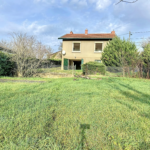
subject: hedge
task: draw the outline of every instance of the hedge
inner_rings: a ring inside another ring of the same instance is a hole
[[[89,62],[84,64],[83,63],[82,68],[83,74],[100,74],[105,75],[106,69],[104,64],[96,62]]]
[[[10,57],[6,54],[2,52],[0,52],[0,76],[13,76],[14,74],[15,62],[14,64],[11,60],[10,62]]]
[[[61,61],[63,60],[60,59],[47,59],[47,62],[48,60],[50,64],[55,65],[61,65]]]

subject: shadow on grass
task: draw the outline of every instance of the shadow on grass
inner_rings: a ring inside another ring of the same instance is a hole
[[[88,124],[80,124],[80,128],[81,130],[80,134],[81,136],[81,140],[79,144],[78,150],[80,149],[83,150],[86,148],[88,150],[90,150],[88,144],[88,143],[86,139],[85,131],[86,129],[90,129],[90,125]]]
[[[134,107],[127,103],[117,100],[115,101],[129,108],[130,110],[135,111],[140,111],[138,109]],[[142,117],[144,117],[150,119],[150,113],[142,112],[137,113]]]
[[[117,100],[115,101],[129,108],[130,110],[135,111],[138,109],[134,107],[129,104],[122,101]]]
[[[119,84],[122,86],[130,90],[136,92],[134,93],[140,94],[140,97],[139,97],[135,95],[130,93],[129,95],[129,92],[127,96],[129,96],[129,97],[134,99],[134,101],[138,101],[144,104],[148,104],[150,107],[150,94],[146,94],[142,92],[132,88],[132,87],[128,85],[128,86],[123,84]],[[123,92],[122,93],[123,95]],[[149,117],[150,119],[150,116]]]
[[[120,93],[128,98],[130,98],[133,100],[131,101],[126,101],[132,103],[136,101],[138,101],[139,102],[150,106],[150,95],[148,94],[142,93],[142,92],[137,90],[133,88],[129,85],[121,84],[123,83],[118,83],[117,89],[119,89]],[[135,111],[139,111],[138,109],[130,104],[120,100],[116,100],[117,102],[129,108],[130,110]],[[150,119],[150,113],[143,112],[139,112],[139,114],[141,117],[145,117],[149,119]],[[130,91],[128,91],[122,90],[121,86],[122,87],[128,90],[130,90]],[[133,95],[131,92],[129,92],[132,91],[135,93]],[[137,94],[139,95],[140,93],[140,96],[135,95]]]
[[[120,103],[120,104],[125,106],[131,110],[132,111],[137,111],[139,116],[144,117],[150,119],[150,113],[148,112],[138,111],[140,110],[133,105],[137,103],[132,103],[135,102],[139,102],[148,106],[150,106],[150,94],[146,94],[130,86],[129,84],[117,83],[115,89],[119,90],[120,93],[126,97],[132,99],[132,101],[125,100],[127,101],[121,100],[116,100],[116,102]],[[138,149],[141,150],[146,150],[150,149],[150,142],[145,142],[143,139],[140,144],[139,142],[139,146]],[[146,90],[148,90],[147,88]],[[133,92],[135,93],[132,93]]]
[[[141,150],[149,150],[150,148],[150,142],[146,143],[148,142],[144,142],[140,143],[140,144],[138,149]]]
[[[118,83],[114,85],[116,86],[115,87],[111,85],[108,85],[112,88],[113,90],[113,88],[118,90],[121,94],[127,97],[132,99],[134,101],[138,101],[144,104],[148,104],[150,107],[150,94],[146,94],[138,90],[137,90],[129,85],[130,84],[125,84],[117,82],[115,80],[110,79],[109,82],[110,83],[115,81],[115,83]],[[136,94],[132,94],[131,92],[132,91]],[[123,86],[124,90],[122,88]],[[137,95],[141,94],[140,95],[140,96]]]

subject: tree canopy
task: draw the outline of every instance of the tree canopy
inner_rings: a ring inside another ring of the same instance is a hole
[[[144,48],[143,46],[144,50],[141,54],[142,59],[144,67],[143,68],[147,73],[147,78],[149,78],[150,74],[150,43],[146,43],[148,44],[144,44]]]
[[[123,39],[123,40],[118,37],[115,37],[113,40],[108,42],[106,47],[105,47],[102,55],[102,59],[103,63],[107,66],[115,66],[120,67],[118,66],[132,65],[132,61],[137,55],[137,49],[135,44],[127,40]]]
[[[144,48],[144,50],[142,54],[143,61],[145,66],[149,65],[147,64],[150,63],[150,44],[147,44]]]

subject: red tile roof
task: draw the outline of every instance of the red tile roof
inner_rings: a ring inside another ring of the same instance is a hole
[[[113,33],[108,33],[94,34],[86,34],[88,35],[84,34],[73,34],[73,31],[71,34],[67,34],[59,38],[60,39],[111,39],[115,37],[116,35],[114,31],[111,32]]]

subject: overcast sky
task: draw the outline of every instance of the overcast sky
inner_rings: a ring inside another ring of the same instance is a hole
[[[127,38],[129,37],[128,31],[132,32],[131,40],[134,41],[139,42],[143,39],[135,39],[138,38],[145,38],[150,37],[150,32],[144,33],[133,33],[138,32],[150,31],[150,0],[138,0],[138,2],[130,4],[121,2],[117,5],[114,5],[120,0],[0,0],[0,39],[8,40],[9,33],[14,32],[22,32],[27,33],[30,35],[34,35],[43,43],[52,47],[56,51],[58,50],[58,46],[61,41],[57,38],[65,34],[70,33],[71,29],[75,33],[84,33],[86,28],[89,30],[89,33],[109,33],[113,30],[115,30],[117,35],[125,34],[124,37]],[[135,43],[138,45],[139,43]],[[127,1],[133,1],[129,0]]]

